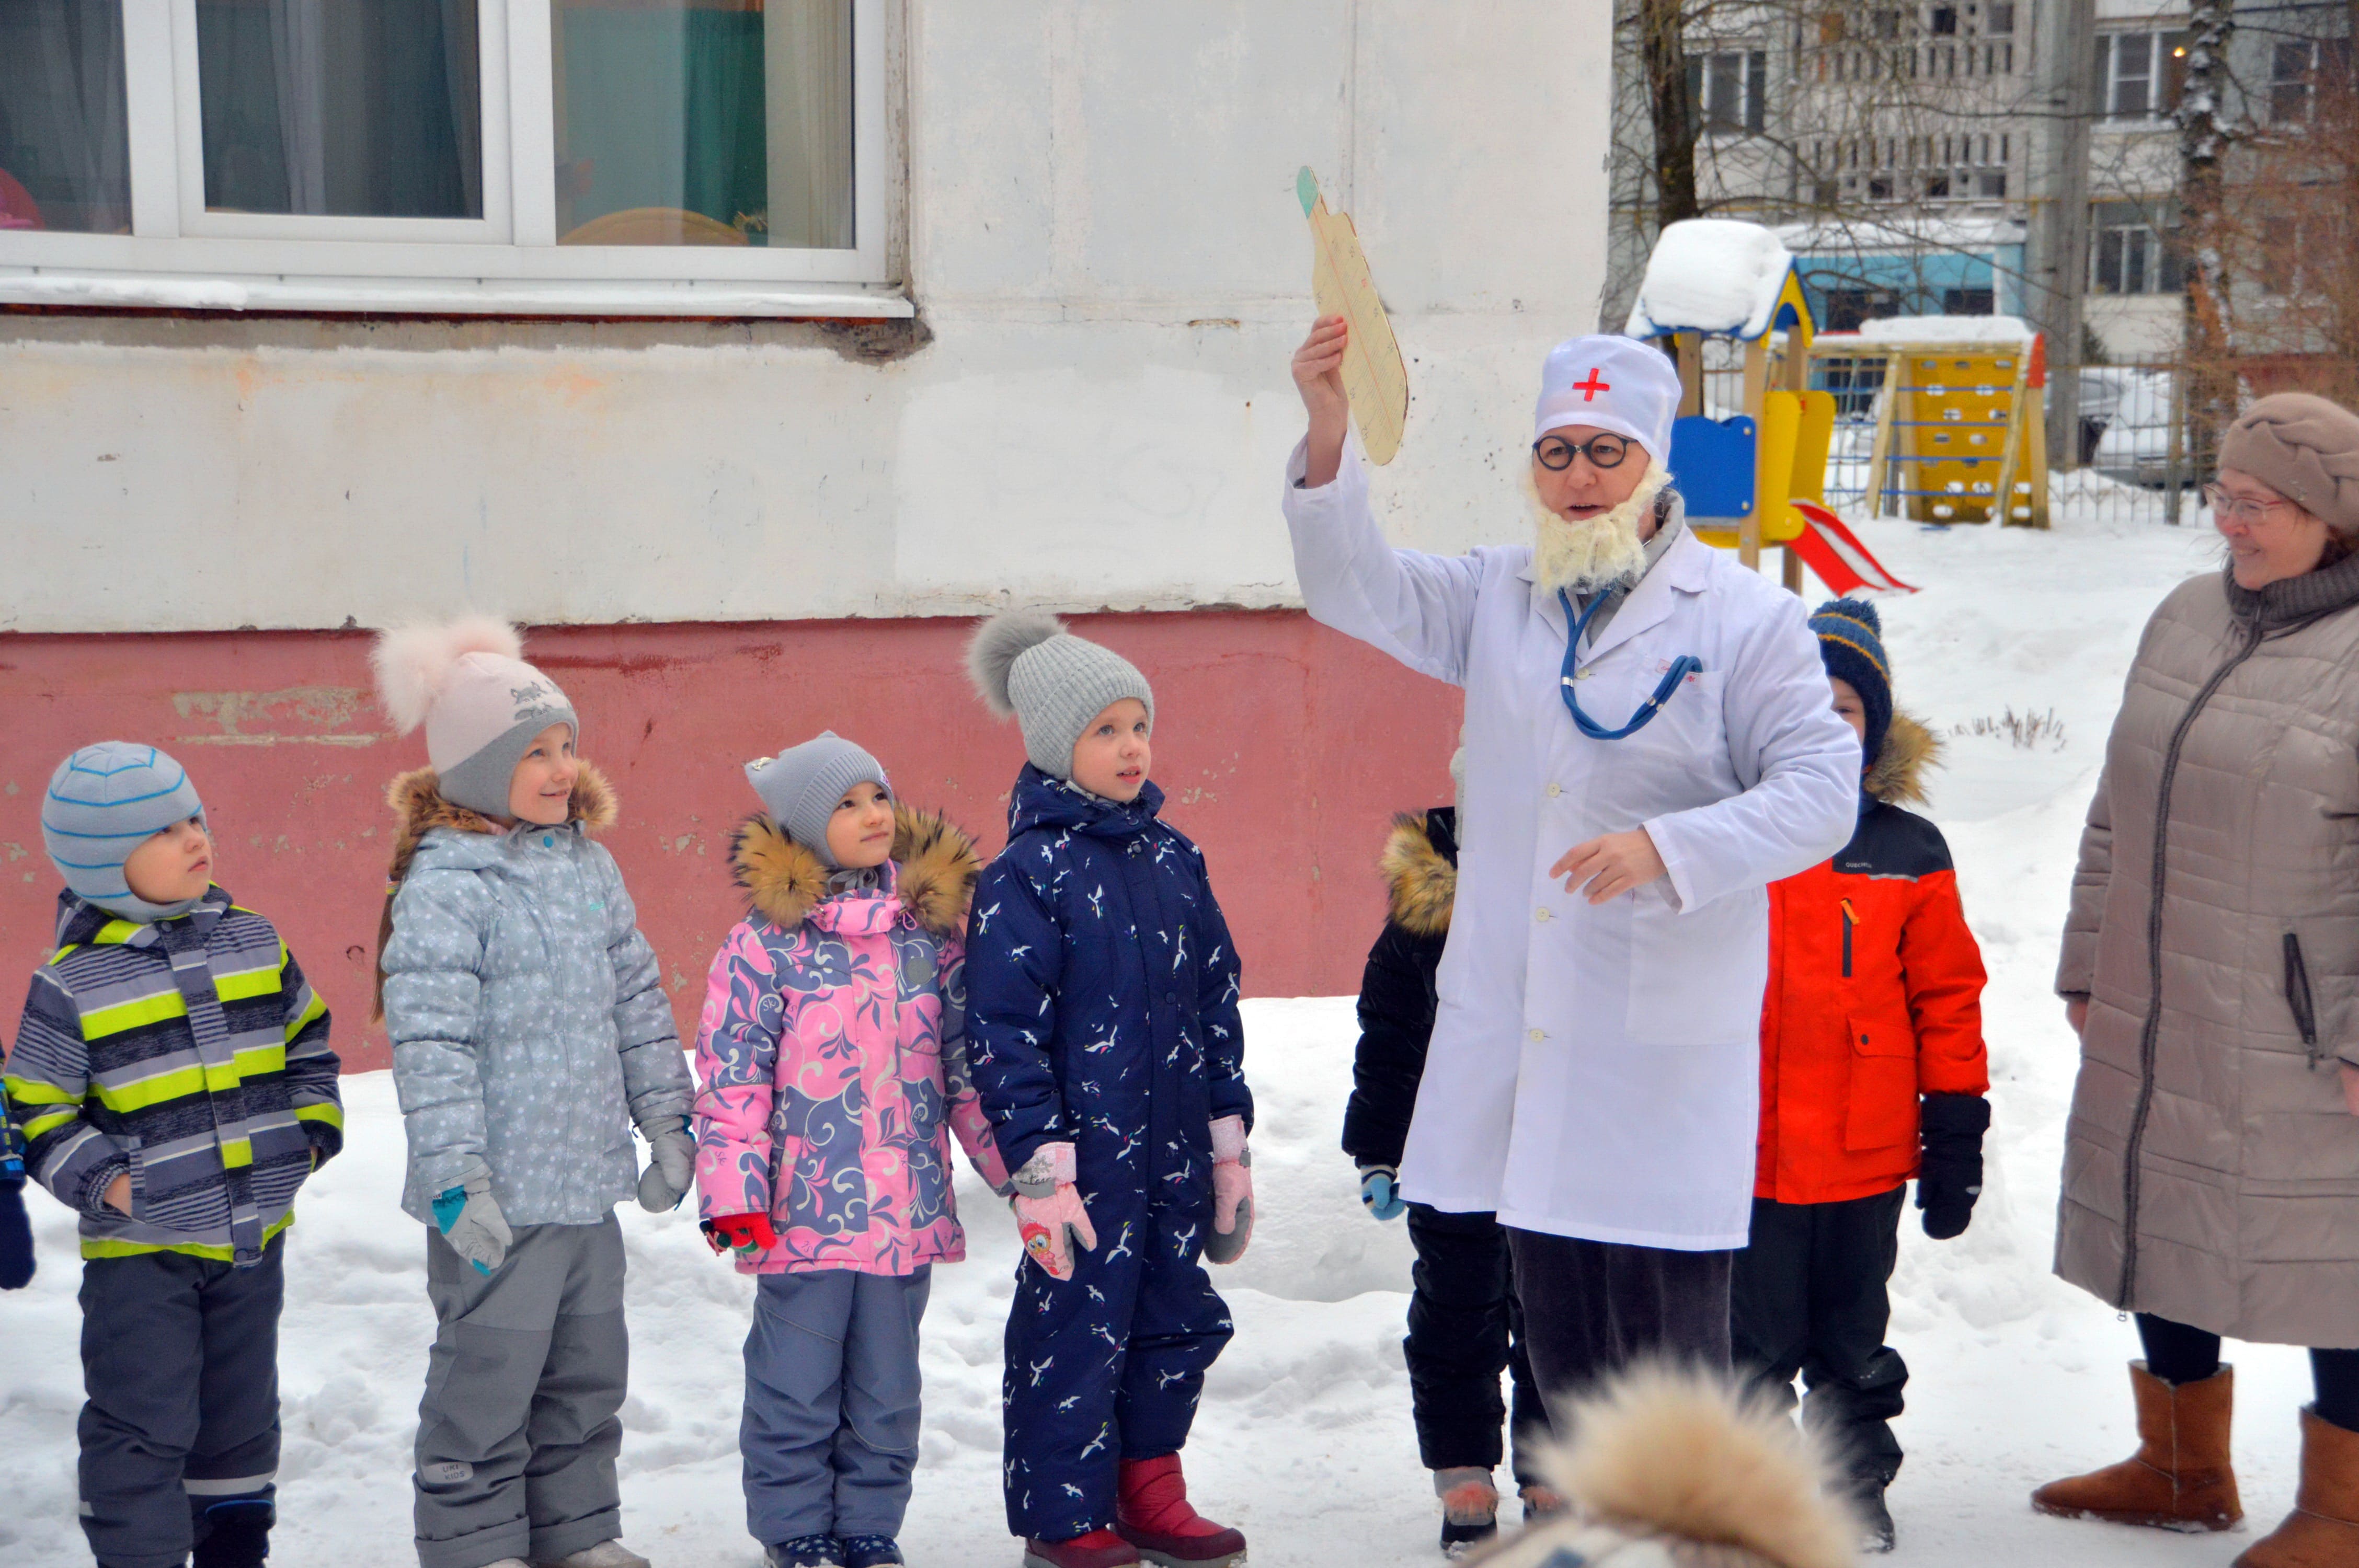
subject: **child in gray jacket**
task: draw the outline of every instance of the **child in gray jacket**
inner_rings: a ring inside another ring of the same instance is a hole
[[[380,697],[404,733],[423,722],[431,766],[398,776],[387,794],[399,822],[379,952],[379,993],[409,1146],[404,1209],[428,1226],[429,1293],[439,1316],[416,1444],[416,1538],[421,1568],[648,1568],[621,1543],[615,1467],[626,1379],[623,1244],[612,1206],[633,1191],[650,1212],[672,1208],[693,1183],[694,1143],[686,1128],[693,1089],[657,966],[613,857],[588,836],[614,821],[614,799],[602,776],[576,757],[577,716],[556,684],[522,660],[518,634],[500,622],[476,619],[387,633],[375,652]],[[627,1131],[634,1121],[650,1146],[650,1165],[641,1176]]]

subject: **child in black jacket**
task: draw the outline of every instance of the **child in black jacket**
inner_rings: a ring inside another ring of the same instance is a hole
[[[1380,866],[1390,884],[1390,919],[1369,955],[1358,1003],[1361,1030],[1342,1142],[1362,1174],[1362,1201],[1380,1221],[1406,1214],[1417,1259],[1405,1346],[1421,1461],[1432,1472],[1444,1511],[1440,1546],[1453,1559],[1495,1533],[1498,1496],[1491,1474],[1502,1456],[1501,1369],[1511,1373],[1515,1470],[1527,1521],[1562,1508],[1561,1499],[1536,1475],[1532,1452],[1549,1435],[1546,1413],[1525,1356],[1520,1313],[1513,1291],[1506,1236],[1492,1214],[1450,1214],[1401,1200],[1395,1192],[1397,1167],[1419,1090],[1436,1009],[1436,973],[1446,942],[1456,880],[1455,810],[1443,807],[1396,818]]]

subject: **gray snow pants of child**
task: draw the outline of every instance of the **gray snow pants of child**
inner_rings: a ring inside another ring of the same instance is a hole
[[[760,1276],[754,1321],[745,1348],[746,1380],[741,1434],[749,1532],[767,1546],[814,1534],[897,1536],[902,1526],[918,1453],[920,1415],[919,1326],[929,1292],[929,1265],[903,1277],[839,1270]]]
[[[1572,1431],[1564,1407],[1636,1360],[1653,1358],[1727,1373],[1732,1364],[1731,1289],[1734,1251],[1687,1251],[1589,1240],[1512,1228],[1508,1234],[1530,1365],[1560,1435]]]
[[[273,1238],[257,1264],[245,1268],[168,1251],[91,1260],[84,1263],[79,1301],[83,1314],[82,1346],[87,1399],[79,1417],[81,1520],[93,1555],[103,1568],[177,1568],[231,1514],[269,1511],[280,1447],[276,1338],[283,1297],[283,1238]]]
[[[624,1312],[625,1255],[618,1223],[611,1215],[600,1224],[518,1226],[503,1267],[486,1276],[459,1256],[435,1229],[428,1229],[428,1289],[438,1320],[416,1440],[415,1529],[420,1568],[481,1568],[504,1558],[555,1560],[621,1535],[616,1470],[628,1354]]]

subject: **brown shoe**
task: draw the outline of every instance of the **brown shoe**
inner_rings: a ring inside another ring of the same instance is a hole
[[[2102,1519],[2112,1522],[2187,1530],[2227,1530],[2243,1518],[2229,1455],[2234,1368],[2225,1367],[2207,1379],[2174,1386],[2152,1376],[2142,1360],[2129,1363],[2141,1445],[2133,1458],[2096,1471],[2050,1483],[2034,1492],[2031,1502],[2038,1511],[2060,1517]]]
[[[2235,1559],[2235,1568],[2359,1568],[2359,1433],[2333,1425],[2306,1408],[2301,1413],[2302,1450],[2300,1477],[2295,1509],[2276,1530]]]

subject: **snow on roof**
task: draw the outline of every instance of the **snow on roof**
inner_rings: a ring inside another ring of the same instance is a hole
[[[1867,341],[1909,342],[2025,342],[2035,337],[2035,330],[2017,317],[1995,316],[1928,316],[1881,318],[1862,322],[1857,335]]]
[[[1672,223],[1660,232],[1625,330],[1631,337],[1650,337],[1679,330],[1730,332],[1750,341],[1768,330],[1780,292],[1792,264],[1792,257],[1772,231],[1756,223],[1723,219],[1693,219]]]

